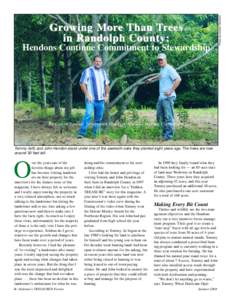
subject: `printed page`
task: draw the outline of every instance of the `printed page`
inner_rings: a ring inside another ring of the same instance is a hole
[[[230,198],[231,136],[230,65],[230,17],[228,5],[223,1],[138,1],[123,1],[111,2],[101,1],[31,2],[23,0],[1,4],[1,91],[0,127],[2,146],[1,164],[2,200],[1,237],[1,275],[2,299],[62,299],[66,298],[97,299],[152,299],[156,297],[164,299],[230,299],[231,237]]]

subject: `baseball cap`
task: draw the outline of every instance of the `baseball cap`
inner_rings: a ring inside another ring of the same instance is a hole
[[[165,59],[166,61],[166,54],[164,53],[159,53],[157,57],[157,59],[163,59],[161,60]]]

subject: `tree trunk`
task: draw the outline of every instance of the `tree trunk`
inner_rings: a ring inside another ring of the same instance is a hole
[[[22,83],[21,76],[19,76],[19,103],[22,103]]]
[[[27,94],[28,102],[31,102],[31,92],[32,88],[31,90],[32,82],[32,78],[31,69],[28,74],[28,79]]]
[[[55,112],[54,117],[56,120],[60,118],[61,113],[60,112],[60,58],[58,53],[56,52],[54,52],[54,79],[53,84],[54,90],[53,94],[54,112]]]
[[[20,103],[19,96],[19,73],[17,69],[16,72],[16,76],[15,80],[16,84],[15,89],[16,103],[19,104]]]
[[[19,95],[18,90],[19,92],[18,85],[18,77],[16,73],[15,82],[15,101],[18,105],[19,99]]]
[[[16,103],[19,104],[22,102],[22,82],[21,78],[20,73],[17,69],[16,71]]]
[[[123,115],[127,108],[127,107],[131,101],[133,101],[135,95],[137,91],[138,87],[135,87],[127,97],[126,100],[123,101],[122,105],[118,108],[117,112],[113,115],[112,120],[114,122],[115,122],[121,119]]]
[[[97,37],[98,35],[97,24],[99,20],[98,15],[94,14],[92,16],[92,24],[93,32],[93,36]],[[94,55],[97,55],[99,53],[98,48],[98,42],[94,42]]]
[[[72,72],[71,56],[70,52],[65,50],[64,53],[65,72],[65,118],[68,122],[69,121],[71,120],[72,104],[72,79],[71,70]]]
[[[105,109],[103,123],[105,124],[105,128],[108,128],[110,124],[111,120],[110,119],[110,99],[105,105]],[[107,74],[107,75],[109,79],[109,67],[106,62],[108,61],[108,50],[103,50],[102,56],[103,60],[103,66]],[[104,22],[108,27],[108,15],[104,15]],[[108,42],[106,41],[104,43],[104,49],[106,49],[108,45]],[[109,36],[108,35],[108,31],[105,31],[104,34],[105,37]],[[104,39],[106,40],[108,39]]]
[[[32,84],[32,79],[31,64],[31,55],[29,58],[28,68],[29,67],[28,75],[27,90],[27,98],[28,102],[31,102],[31,98]]]
[[[41,92],[41,106],[42,108],[46,108],[47,107],[46,92],[46,85],[45,74],[43,61],[43,57],[42,52],[39,51],[38,53],[39,63],[39,76]]]

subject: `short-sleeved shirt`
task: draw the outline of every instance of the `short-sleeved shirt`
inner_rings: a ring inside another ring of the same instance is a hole
[[[105,70],[102,68],[98,69],[93,66],[86,68],[82,73],[80,80],[80,84],[86,84],[88,92],[92,97],[95,100],[103,100],[105,96],[105,91],[106,85],[110,84],[109,83],[109,80]]]
[[[165,92],[169,91],[172,87],[173,86],[173,82],[177,79],[181,79],[180,76],[176,70],[171,66],[167,64],[166,66],[160,69],[159,80],[159,89],[160,97],[166,97],[165,94]],[[176,96],[176,94],[174,90],[170,96]]]

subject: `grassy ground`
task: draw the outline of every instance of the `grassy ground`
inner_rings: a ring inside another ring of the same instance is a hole
[[[53,116],[54,112],[52,108],[47,108],[46,110],[42,110],[36,105],[32,103],[25,103],[15,106],[15,144],[18,145],[122,145],[201,145],[216,145],[218,140],[217,133],[217,108],[197,109],[175,109],[176,128],[175,135],[172,141],[166,142],[162,141],[161,128],[156,122],[154,109],[140,109],[142,110],[131,109],[127,111],[121,122],[112,125],[108,130],[102,131],[102,133],[97,139],[93,139],[90,127],[86,138],[79,140],[76,137],[77,130],[80,126],[81,119],[84,113],[84,109],[73,109],[71,122],[67,124],[62,118],[59,122],[53,122]],[[62,117],[64,112],[62,109]]]

